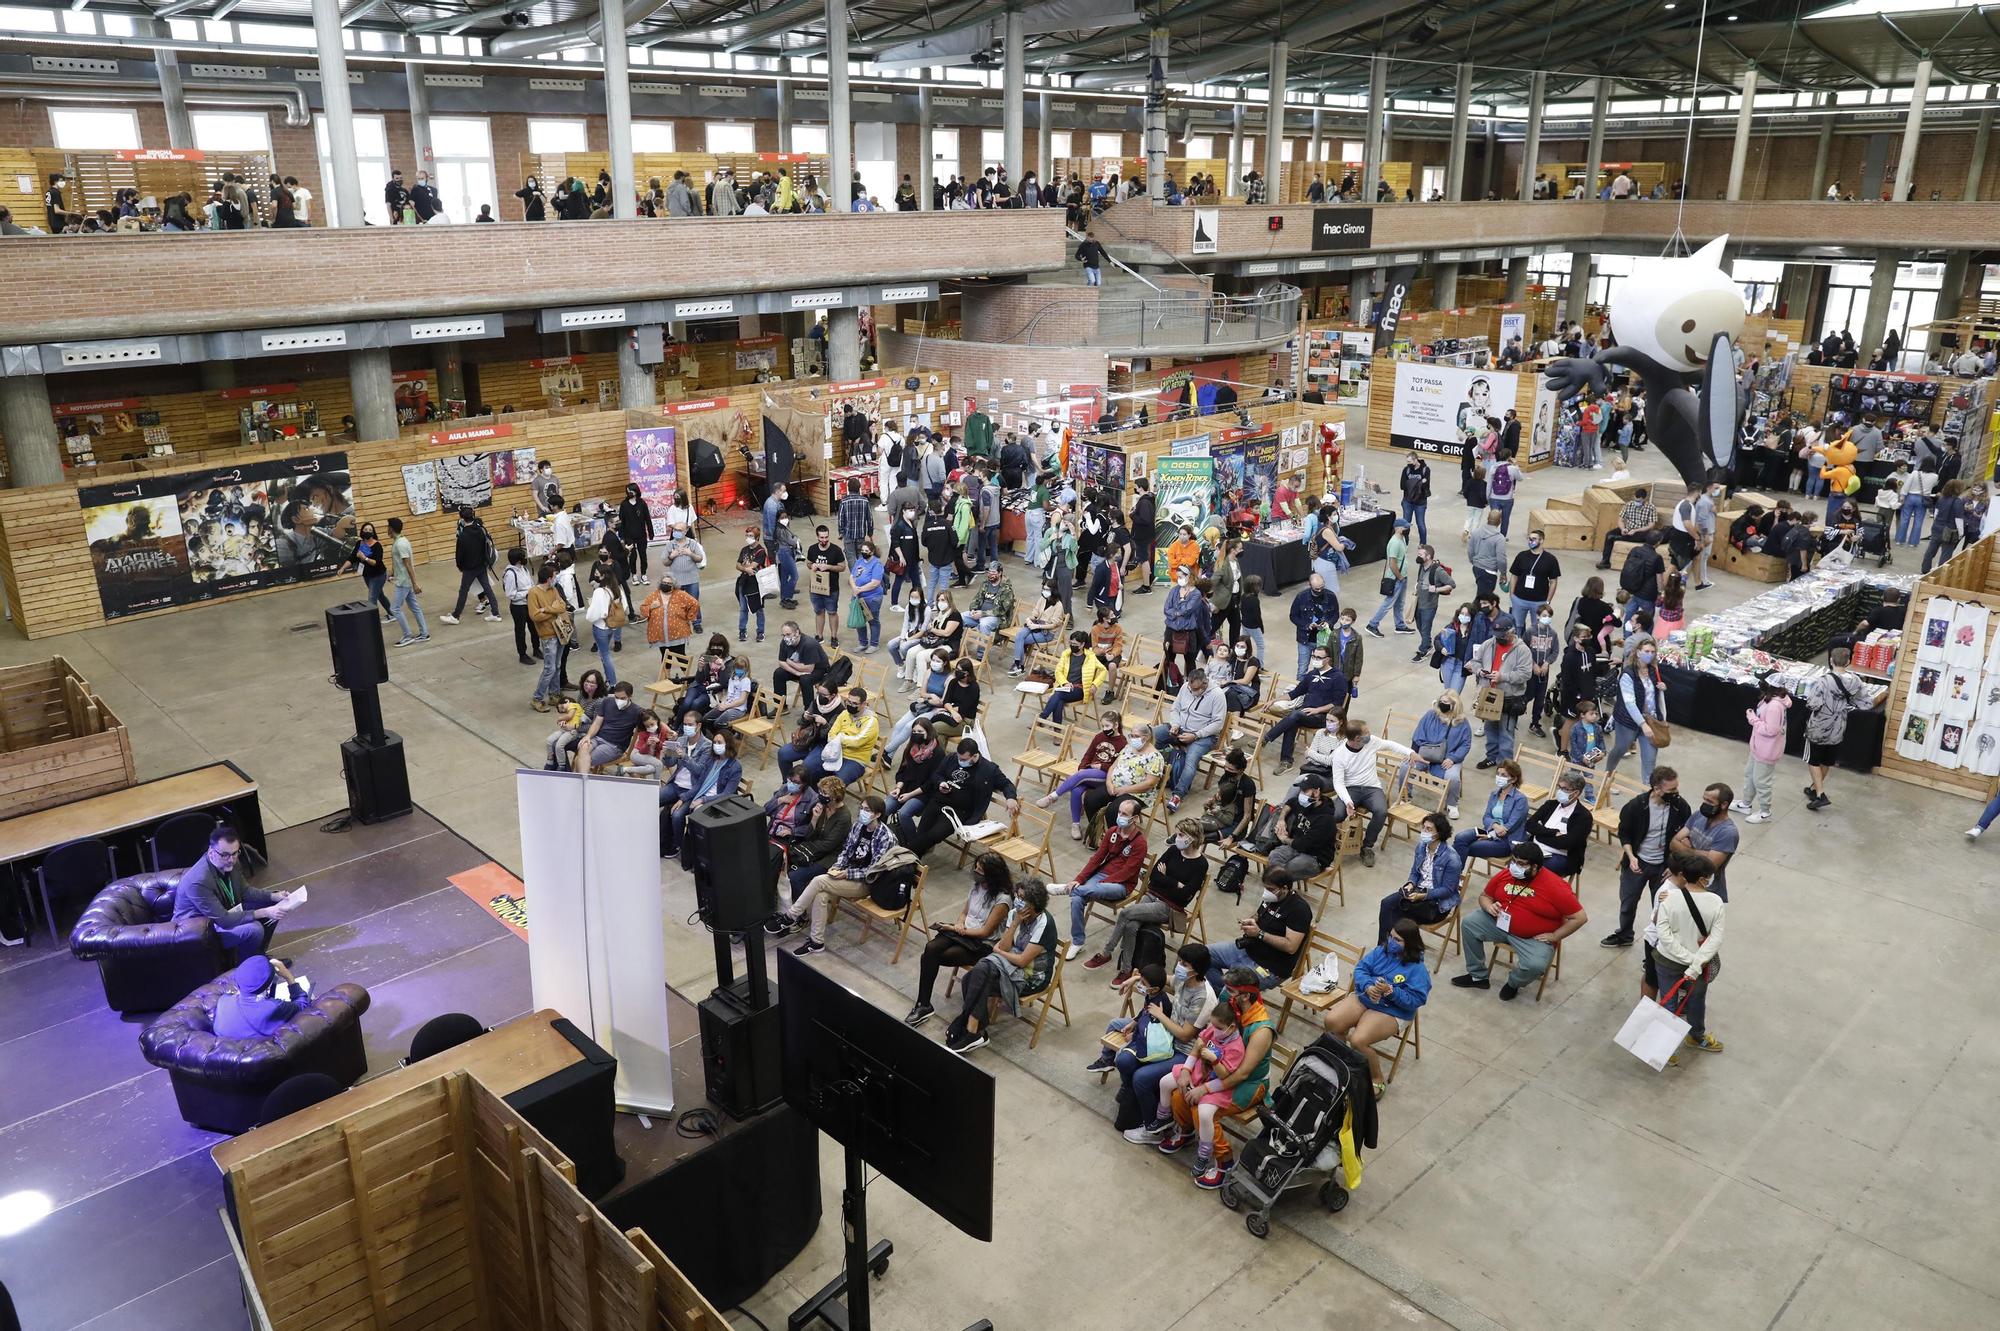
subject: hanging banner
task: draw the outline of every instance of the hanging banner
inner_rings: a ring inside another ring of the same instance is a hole
[[[676,447],[677,432],[673,426],[626,431],[629,480],[639,486],[641,496],[658,519],[663,519],[667,509],[672,506],[678,483]]]
[[[1316,207],[1313,212],[1311,248],[1314,253],[1368,250],[1372,244],[1372,207],[1340,207]]]
[[[1219,231],[1220,208],[1198,207],[1193,210],[1193,234],[1190,253],[1197,255],[1216,253]]]
[[[1374,301],[1374,318],[1377,346],[1386,347],[1393,345],[1401,316],[1407,304],[1410,286],[1415,278],[1416,268],[1413,264],[1392,269],[1386,275],[1382,289]]]
[[[1156,498],[1160,537],[1155,556],[1155,577],[1166,577],[1166,546],[1176,537],[1169,534],[1171,529],[1185,526],[1200,529],[1209,515],[1215,474],[1214,460],[1207,456],[1168,456],[1155,459],[1152,482]]]
[[[1488,428],[1498,428],[1503,412],[1516,401],[1517,377],[1514,373],[1398,361],[1390,421],[1391,446],[1458,458],[1463,444],[1481,437]]]
[[[177,605],[190,604],[251,589],[289,584],[338,573],[350,550],[355,523],[346,453],[332,453],[291,458],[272,458],[209,471],[138,477],[77,490],[102,608],[106,619]]]

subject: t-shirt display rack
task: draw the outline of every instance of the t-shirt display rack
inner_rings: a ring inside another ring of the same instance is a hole
[[[2000,561],[1995,558],[2000,534],[1976,541],[1921,579],[1913,593],[1899,650],[1896,678],[1892,681],[1880,771],[1895,779],[1985,802],[2000,785],[2000,632]]]

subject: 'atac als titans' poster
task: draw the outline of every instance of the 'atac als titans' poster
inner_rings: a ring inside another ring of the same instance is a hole
[[[104,615],[111,618],[228,595],[242,590],[287,584],[337,573],[351,549],[356,522],[345,453],[265,460],[209,471],[138,477],[78,490]]]

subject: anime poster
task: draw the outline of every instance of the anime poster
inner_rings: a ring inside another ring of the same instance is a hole
[[[148,476],[78,490],[104,614],[110,618],[209,599],[243,590],[296,582],[337,573],[349,553],[355,521],[345,453],[257,461],[214,471]]]
[[[1210,505],[1210,512],[1222,513],[1234,510],[1233,498],[1245,485],[1246,446],[1240,443],[1215,447],[1212,451],[1214,490]]]
[[[1155,459],[1152,483],[1156,498],[1160,538],[1155,556],[1155,576],[1166,577],[1166,548],[1173,538],[1169,529],[1187,526],[1201,528],[1210,515],[1215,476],[1215,463],[1211,457],[1166,456]]]
[[[1268,515],[1273,495],[1276,488],[1279,468],[1279,441],[1274,438],[1249,442],[1246,446],[1244,470],[1244,489],[1247,500],[1259,513]]]
[[[678,482],[676,443],[677,428],[668,426],[626,431],[629,480],[639,486],[642,498],[656,516],[661,518],[672,505]]]
[[[405,464],[401,469],[409,510],[412,515],[426,515],[438,512],[439,506],[437,473],[432,463]]]
[[[1089,444],[1078,444],[1073,453],[1070,474],[1084,486],[1121,493],[1125,490],[1127,477],[1127,457],[1121,449]]]
[[[442,508],[485,507],[492,504],[494,487],[492,455],[483,453],[441,458],[436,461],[439,502]]]

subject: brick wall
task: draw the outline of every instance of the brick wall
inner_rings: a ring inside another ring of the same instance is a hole
[[[963,337],[968,341],[1006,343],[1019,341],[1031,326],[1038,342],[1078,345],[1090,342],[1097,334],[1096,288],[1063,285],[1019,284],[990,287],[969,287],[960,294]]]

